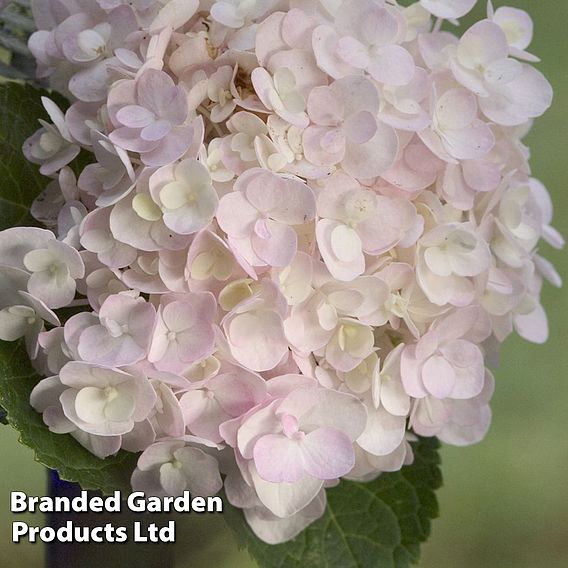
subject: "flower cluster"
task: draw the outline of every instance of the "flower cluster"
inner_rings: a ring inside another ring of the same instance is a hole
[[[68,433],[101,459],[124,450],[142,453],[131,480],[134,488],[158,495],[213,494],[224,485],[228,501],[241,508],[255,533],[269,544],[292,538],[325,511],[325,490],[343,477],[364,481],[411,463],[415,436],[437,436],[448,444],[463,445],[479,442],[489,428],[493,378],[484,363],[496,360],[499,344],[515,330],[528,341],[545,342],[548,323],[539,299],[543,279],[561,285],[553,266],[536,252],[540,238],[560,248],[564,239],[551,227],[552,207],[546,188],[531,176],[523,135],[552,102],[552,87],[532,63],[539,60],[527,51],[532,37],[532,19],[520,9],[489,6],[487,16],[458,37],[441,26],[469,13],[476,0],[422,0],[405,8],[390,0],[36,0],[32,5],[38,29],[29,40],[41,78],[72,101],[65,112],[47,97],[43,102],[50,119],[24,144],[25,155],[53,180],[35,202],[31,212],[47,228],[13,228],[0,233],[0,339],[25,338],[30,357],[44,378],[33,390],[30,402],[53,432]],[[69,165],[81,150],[93,158],[76,179]],[[68,306],[86,306],[62,325],[55,310]]]

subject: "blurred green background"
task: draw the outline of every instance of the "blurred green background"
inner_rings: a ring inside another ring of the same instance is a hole
[[[483,443],[466,449],[444,447],[442,451],[444,486],[439,493],[441,517],[434,522],[431,539],[424,547],[420,568],[567,568],[568,561],[568,292],[548,287],[544,289],[543,302],[549,314],[551,338],[545,346],[530,345],[516,337],[507,341],[502,353],[502,367],[496,372],[497,386],[493,403],[494,419],[489,435]],[[568,0],[510,0],[493,2],[495,6],[507,5],[529,10],[535,22],[536,32],[531,51],[543,58],[538,68],[545,73],[554,86],[556,96],[553,108],[536,123],[528,139],[532,152],[533,173],[549,188],[555,203],[555,227],[568,236],[568,11]],[[43,565],[43,545],[11,544],[11,521],[17,517],[9,514],[9,491],[19,489],[38,496],[46,493],[45,469],[33,460],[32,452],[17,443],[17,433],[8,427],[0,427],[2,470],[0,481],[0,565],[4,568],[35,568]],[[237,551],[236,544],[219,517],[204,523],[202,518],[193,517],[178,525],[178,534],[183,534],[176,553],[179,567],[247,568],[253,566],[246,553]],[[568,282],[568,256],[543,245],[543,254],[553,262]],[[481,0],[467,21],[482,18],[486,8]],[[40,515],[26,517],[29,523],[41,524]],[[27,520],[18,514],[17,520]]]

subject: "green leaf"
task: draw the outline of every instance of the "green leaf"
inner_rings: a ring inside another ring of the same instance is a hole
[[[50,94],[46,91],[39,90],[29,85],[8,82],[0,85],[0,230],[19,225],[34,224],[29,213],[29,209],[34,199],[45,187],[50,180],[40,174],[37,166],[27,161],[22,152],[22,146],[25,140],[41,126],[37,123],[39,118],[49,119],[41,103],[41,96]]]
[[[0,21],[4,26],[9,28],[12,30],[16,30],[20,32],[24,32],[33,33],[36,29],[35,23],[32,17],[23,11],[18,10],[13,8],[11,9],[4,9],[0,14]]]
[[[439,466],[438,443],[437,439],[422,439],[414,445],[415,461],[413,465],[403,468],[400,472],[384,474],[370,483],[343,481],[337,487],[327,490],[328,504],[325,515],[292,541],[276,546],[266,545],[255,536],[245,522],[241,511],[229,507],[225,514],[226,520],[235,532],[239,543],[246,548],[262,568],[405,568],[418,561],[420,544],[429,536],[431,519],[438,516],[438,508],[435,492],[441,485],[442,481]]]
[[[20,432],[20,441],[34,450],[36,460],[48,467],[57,470],[63,479],[80,483],[83,489],[100,489],[106,494],[118,489],[128,494],[130,490],[129,478],[137,462],[137,454],[121,451],[116,456],[102,460],[96,457],[80,445],[72,436],[51,433],[43,422],[41,415],[35,412],[29,402],[30,392],[40,379],[31,366],[26,352],[21,342],[15,343],[0,342],[0,406],[6,410],[8,422]]]

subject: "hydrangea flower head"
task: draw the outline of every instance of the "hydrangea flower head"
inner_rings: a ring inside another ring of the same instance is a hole
[[[52,432],[69,434],[101,460],[122,450],[141,453],[131,480],[134,489],[158,496],[213,495],[223,487],[229,502],[240,508],[257,536],[270,544],[288,541],[325,513],[327,488],[346,478],[364,482],[412,463],[415,436],[434,436],[458,446],[479,442],[489,430],[494,377],[486,367],[512,332],[538,344],[548,337],[547,316],[539,298],[545,281],[561,286],[560,276],[539,251],[540,239],[559,249],[565,240],[553,227],[553,206],[545,186],[532,176],[523,136],[552,103],[552,89],[529,50],[534,30],[529,14],[514,7],[487,8],[487,17],[464,30],[449,27],[472,10],[476,0],[420,0],[405,9],[394,0],[147,0],[31,1],[39,30],[29,39],[41,79],[71,100],[66,113],[44,96],[48,120],[24,143],[23,152],[51,180],[30,211],[47,228],[17,227],[0,232],[0,340],[24,339],[35,368],[45,377],[35,387],[29,400]],[[76,177],[69,165],[81,151],[93,159]],[[80,306],[85,310],[62,322],[57,309]]]

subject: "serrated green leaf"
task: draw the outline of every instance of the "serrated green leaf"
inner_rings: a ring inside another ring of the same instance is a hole
[[[275,546],[267,545],[257,539],[245,522],[241,511],[230,507],[226,513],[226,520],[235,532],[240,545],[245,546],[261,568],[405,568],[418,561],[420,545],[429,536],[431,519],[438,516],[438,508],[435,492],[441,485],[440,461],[438,453],[439,442],[435,439],[422,439],[414,445],[415,461],[413,465],[403,468],[400,472],[384,474],[370,484],[342,481],[338,487],[327,490],[328,504],[325,515],[292,541]]]
[[[36,460],[50,468],[57,470],[63,479],[77,482],[85,489],[100,489],[106,494],[118,489],[127,493],[130,491],[129,479],[137,460],[137,455],[122,451],[115,456],[101,460],[82,447],[72,436],[51,433],[43,422],[40,414],[35,412],[29,403],[30,392],[40,379],[31,366],[26,352],[21,342],[15,343],[0,342],[0,405],[5,409],[9,423],[20,432],[20,441],[34,450]]]

